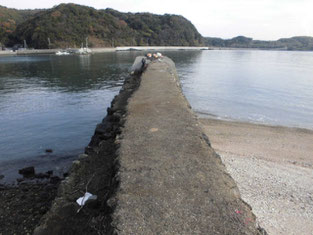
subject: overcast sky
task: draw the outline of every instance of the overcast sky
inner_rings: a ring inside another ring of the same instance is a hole
[[[70,2],[93,7],[99,9],[112,8],[124,12],[148,12],[160,14],[166,13],[183,15],[192,22],[203,36],[230,38],[240,35],[251,37],[255,39],[270,40],[276,40],[283,37],[300,36],[313,36],[313,0],[157,0],[153,1],[149,0],[76,0],[69,1],[48,0],[0,0],[0,5],[12,8],[22,9],[31,8],[50,8],[61,3],[66,3]]]

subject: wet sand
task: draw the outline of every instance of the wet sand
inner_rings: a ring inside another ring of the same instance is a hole
[[[221,157],[228,171],[237,183],[243,199],[251,205],[260,225],[271,235],[282,234],[294,234],[313,235],[313,225],[313,131],[304,129],[262,125],[212,119],[201,119],[200,121],[207,136],[208,136],[212,146]]]

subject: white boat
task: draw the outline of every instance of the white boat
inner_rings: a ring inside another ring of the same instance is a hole
[[[86,54],[90,54],[91,53],[91,49],[90,49],[86,47],[83,47],[81,48],[75,53],[83,55]]]
[[[85,48],[83,43],[81,44],[81,48],[79,49],[70,49],[70,47],[67,51],[73,54],[84,55],[91,54],[92,52],[92,50],[88,48],[88,37],[86,37],[86,46]]]
[[[83,47],[79,49],[68,49],[68,51],[72,54],[84,55],[89,54],[92,52],[91,49],[84,47]]]
[[[58,51],[57,50],[56,55],[70,55],[70,53],[66,51]]]

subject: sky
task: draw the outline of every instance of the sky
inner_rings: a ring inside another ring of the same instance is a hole
[[[162,14],[166,13],[182,15],[192,22],[203,36],[229,38],[241,35],[260,40],[278,40],[276,39],[297,36],[313,36],[313,16],[312,12],[313,6],[313,0],[156,0],[154,1],[144,0],[74,0],[70,1],[48,0],[0,0],[0,5],[12,8],[23,9],[50,8],[61,3],[74,3],[93,7],[99,9],[111,8],[123,12],[149,12],[157,14]]]

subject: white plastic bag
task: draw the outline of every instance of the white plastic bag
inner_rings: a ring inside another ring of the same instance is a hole
[[[96,200],[97,198],[97,196],[92,194],[88,192],[86,192],[84,196],[77,199],[76,202],[79,204],[77,205],[84,206],[87,201],[90,200]]]

